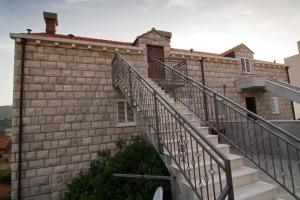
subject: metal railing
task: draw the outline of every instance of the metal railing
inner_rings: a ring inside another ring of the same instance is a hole
[[[112,61],[112,69],[113,85],[119,88],[130,104],[143,116],[143,120],[151,127],[151,134],[155,139],[154,145],[158,151],[169,155],[180,171],[199,199],[234,199],[230,161],[227,157],[216,148],[213,144],[200,134],[196,127],[194,126],[176,110],[170,101],[165,100],[157,90],[128,63],[120,54],[116,53]]]
[[[164,63],[170,67],[175,69],[183,73],[183,74],[187,74],[187,64],[186,60],[169,59],[168,59],[166,59],[165,58]]]
[[[183,73],[172,68],[160,61],[152,58],[154,62],[159,63],[165,70],[165,78],[162,80],[156,80],[160,85],[172,95],[175,99],[183,104],[196,115],[215,132],[220,135],[221,139],[234,147],[238,150],[264,172],[268,175],[280,185],[294,197],[300,200],[300,139],[278,127],[266,120],[242,107],[234,102],[203,85],[197,82]]]

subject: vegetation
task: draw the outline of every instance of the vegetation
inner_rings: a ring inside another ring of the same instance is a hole
[[[12,116],[12,106],[0,106],[0,120],[5,119],[10,119]]]
[[[0,184],[9,184],[10,186],[11,178],[11,170],[9,169],[2,169],[4,170],[0,170]],[[10,191],[8,194],[1,198],[0,196],[0,200],[10,200],[11,198],[11,196]]]
[[[108,152],[104,151],[98,153],[98,159],[92,162],[89,170],[85,173],[81,173],[80,176],[71,181],[68,185],[68,191],[65,195],[64,200],[105,200],[109,199],[120,200],[137,200],[152,199],[157,187],[162,186],[164,191],[164,199],[171,199],[170,181],[162,180],[155,180],[131,178],[114,177],[113,173],[153,175],[164,175],[169,176],[169,173],[167,169],[154,148],[149,144],[137,137],[132,144],[122,149],[113,157],[110,156]],[[117,144],[125,144],[121,142]]]
[[[11,180],[11,170],[9,169],[2,169],[4,170],[0,170],[0,183],[9,183]]]
[[[12,120],[10,119],[2,119],[4,120],[0,120],[0,135],[3,134],[5,134],[5,130],[9,128],[11,128],[12,124]]]
[[[0,198],[0,200],[11,200],[11,194],[10,193],[8,194],[4,197]]]

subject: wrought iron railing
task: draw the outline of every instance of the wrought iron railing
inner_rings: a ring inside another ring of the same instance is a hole
[[[181,60],[166,58],[164,61],[164,63],[170,67],[175,69],[183,73],[183,74],[187,74],[187,64],[186,60]]]
[[[214,145],[198,132],[197,128],[194,126],[175,109],[173,105],[157,92],[146,79],[137,72],[129,63],[124,60],[120,54],[116,53],[112,62],[112,69],[113,85],[119,88],[130,104],[142,115],[144,120],[150,127],[152,131],[152,135],[156,138],[154,146],[162,153],[163,151],[170,156],[180,171],[199,199],[207,198],[208,199],[234,199],[233,192],[231,169],[229,159],[217,149]]]
[[[196,115],[215,132],[220,135],[222,140],[230,144],[238,150],[258,167],[268,175],[292,195],[297,199],[300,199],[300,139],[278,127],[266,120],[242,107],[234,102],[203,85],[195,81],[186,75],[172,68],[160,61],[153,59],[153,61],[161,64],[165,69],[165,79],[156,81],[176,99],[183,104]]]

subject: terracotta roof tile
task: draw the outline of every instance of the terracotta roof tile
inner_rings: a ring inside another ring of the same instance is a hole
[[[11,143],[11,137],[9,136],[0,136],[0,149],[3,150],[8,148],[8,147]]]
[[[82,41],[94,42],[103,43],[118,45],[131,46],[132,46],[132,43],[126,42],[117,41],[109,40],[100,39],[84,37],[76,36],[71,37],[70,35],[56,34],[38,33],[31,33],[32,35],[41,36],[56,38],[69,39],[77,40]]]

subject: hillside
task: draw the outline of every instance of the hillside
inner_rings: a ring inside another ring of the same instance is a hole
[[[12,115],[12,106],[0,106],[0,120],[5,119],[10,119]]]

